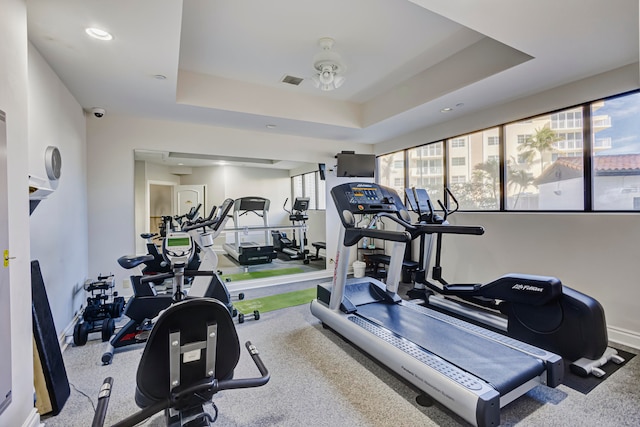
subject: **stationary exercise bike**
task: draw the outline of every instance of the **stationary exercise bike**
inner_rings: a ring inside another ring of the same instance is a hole
[[[165,231],[162,249],[162,256],[171,268],[169,272],[151,275],[131,275],[131,281],[134,293],[125,306],[124,313],[130,320],[111,338],[101,359],[103,364],[110,364],[116,349],[146,341],[153,326],[153,319],[162,311],[185,296],[184,281],[185,277],[192,280],[189,295],[193,297],[205,297],[218,299],[225,306],[233,317],[237,314],[225,285],[214,270],[188,270],[197,247],[189,231],[199,228],[209,227],[220,228],[224,223],[230,206],[226,202],[220,209],[220,215],[214,217],[215,206],[207,218],[194,221],[195,225],[188,223],[182,225],[188,231]],[[132,269],[156,259],[152,254],[134,256],[122,256],[117,261],[123,268]],[[182,248],[188,256],[185,263],[180,262],[176,263],[175,256],[171,255],[179,241],[185,243]],[[162,282],[169,279],[173,282],[173,292],[161,294],[157,292],[153,283]],[[211,261],[207,261],[205,265],[215,267]],[[201,261],[198,266],[203,266]]]
[[[103,364],[110,364],[113,359],[115,349],[126,346],[145,342],[153,325],[153,319],[162,311],[174,303],[184,299],[184,273],[185,265],[193,258],[194,246],[189,234],[180,232],[168,232],[163,241],[162,253],[172,270],[166,273],[151,275],[137,275],[131,276],[134,294],[125,305],[124,313],[130,320],[115,334],[110,339],[106,349],[101,358]],[[153,260],[153,255],[148,254],[137,256],[123,256],[118,259],[118,263],[124,268],[131,269],[137,267],[145,262]],[[161,294],[156,292],[153,282],[159,280],[163,282],[171,278],[173,287],[172,292]]]
[[[223,390],[264,386],[270,380],[270,374],[263,363],[255,346],[248,341],[245,345],[260,373],[260,378],[233,379],[233,374],[240,357],[239,340],[231,317],[226,307],[215,299],[203,298],[187,298],[174,304],[160,314],[151,332],[140,361],[136,376],[135,402],[142,410],[118,422],[115,426],[135,426],[159,412],[164,410],[167,426],[199,427],[210,426],[217,418],[218,410],[212,399],[215,394]],[[107,377],[101,388],[92,426],[96,427],[103,426],[113,385],[113,378]],[[213,415],[205,411],[205,404],[211,404]]]
[[[198,206],[192,207],[185,215],[167,216],[161,216],[160,233],[144,233],[139,236],[146,240],[147,254],[153,255],[153,259],[145,262],[142,271],[142,275],[152,275],[170,272],[171,266],[167,262],[158,248],[154,240],[158,238],[163,239],[166,235],[166,233],[180,228],[183,223],[187,223],[196,220],[202,204],[198,204]],[[200,262],[199,250],[197,250],[187,268],[193,270],[197,270]],[[157,282],[153,282],[157,286],[162,283]]]
[[[608,341],[604,309],[596,300],[582,293],[563,285],[559,279],[553,277],[517,274],[508,274],[486,284],[450,284],[442,276],[441,255],[443,234],[448,233],[443,226],[443,231],[434,233],[436,238],[435,264],[432,269],[432,280],[438,283],[427,280],[426,275],[431,257],[432,241],[433,234],[421,237],[420,254],[424,267],[416,272],[416,287],[408,292],[409,297],[423,299],[426,305],[479,324],[516,339],[553,352],[571,362],[570,369],[575,373],[583,376],[594,375],[601,378],[605,373],[600,367],[609,361],[619,364],[625,362],[614,349],[608,347]],[[449,189],[444,189],[455,205],[453,210],[447,209],[442,202],[438,201],[443,213],[442,217],[436,213],[425,189],[405,189],[409,204],[418,215],[419,223],[448,225],[447,218],[458,210],[458,202]],[[482,235],[485,229],[476,226],[458,226],[468,231],[461,234]]]

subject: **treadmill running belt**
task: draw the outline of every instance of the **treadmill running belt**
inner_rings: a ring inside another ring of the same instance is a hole
[[[503,396],[527,381],[536,377],[546,370],[542,361],[513,349],[471,333],[442,321],[423,315],[416,311],[398,304],[375,303],[357,306],[357,314],[409,340],[490,384]]]

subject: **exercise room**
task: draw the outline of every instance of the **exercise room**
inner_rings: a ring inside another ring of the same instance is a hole
[[[48,427],[91,426],[538,426],[543,425],[640,426],[640,268],[637,257],[640,234],[640,9],[637,1],[485,2],[410,0],[294,1],[174,1],[0,0],[0,243],[4,258],[0,276],[0,426]]]

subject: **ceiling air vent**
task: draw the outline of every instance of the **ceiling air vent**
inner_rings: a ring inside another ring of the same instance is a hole
[[[288,75],[285,75],[282,79],[281,82],[291,84],[297,86],[305,79]]]

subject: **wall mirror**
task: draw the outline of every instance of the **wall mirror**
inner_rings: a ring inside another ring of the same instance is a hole
[[[214,249],[218,258],[218,267],[223,277],[235,281],[276,276],[280,274],[310,274],[326,270],[324,251],[320,250],[321,260],[297,259],[288,255],[284,250],[288,241],[295,241],[294,247],[299,249],[306,233],[306,247],[311,257],[317,254],[314,242],[325,242],[326,219],[324,182],[319,177],[318,164],[268,159],[257,159],[138,149],[134,152],[135,166],[135,217],[136,253],[147,253],[146,240],[140,236],[144,233],[161,233],[162,217],[182,215],[195,206],[202,204],[198,214],[203,217],[208,216],[214,206],[219,207],[227,198],[234,199],[256,197],[268,200],[268,210],[241,211],[233,215],[233,208],[224,228],[241,230],[222,232],[214,241]],[[283,251],[276,250],[276,258],[270,262],[248,264],[238,260],[223,247],[235,244],[275,245]],[[303,221],[292,222],[291,215],[296,197],[308,197],[310,201]],[[305,229],[286,227],[304,224]],[[267,222],[269,229],[253,230],[257,227],[264,227]],[[162,243],[159,236],[152,240],[157,244]]]

